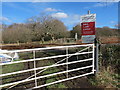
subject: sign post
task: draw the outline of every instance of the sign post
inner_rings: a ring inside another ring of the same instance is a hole
[[[95,60],[95,64],[96,72],[98,72],[98,42],[96,42],[97,40],[96,39],[95,32],[95,28],[96,14],[90,14],[90,12],[89,10],[87,15],[85,15],[81,16],[81,22],[82,36],[82,43],[94,43],[95,45],[95,57],[94,55]]]

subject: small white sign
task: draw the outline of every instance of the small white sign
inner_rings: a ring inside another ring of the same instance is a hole
[[[81,16],[81,22],[95,22],[96,20],[96,14],[89,14]]]
[[[82,38],[82,43],[94,43],[95,35],[83,35]]]

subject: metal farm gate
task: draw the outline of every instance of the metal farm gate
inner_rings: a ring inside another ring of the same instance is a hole
[[[13,88],[17,85],[27,82],[34,81],[34,87],[29,88],[32,89],[34,89],[43,87],[54,84],[69,80],[70,80],[81,77],[92,74],[94,74],[95,70],[95,66],[94,61],[95,63],[94,56],[94,44],[87,44],[85,45],[79,45],[61,46],[52,47],[40,48],[30,49],[16,50],[1,52],[0,53],[1,54],[5,54],[18,53],[20,59],[18,60],[13,60],[10,62],[4,63],[0,63],[0,67],[1,65],[4,69],[4,66],[11,65],[29,63],[29,62],[33,63],[33,68],[31,68],[23,70],[17,71],[6,73],[1,74],[0,77],[1,78],[3,78],[7,76],[16,75],[23,73],[23,74],[29,72],[33,72],[33,74],[29,77],[25,78],[25,79],[8,83],[3,83],[5,84],[0,85],[0,88]],[[50,77],[52,76],[59,75],[61,74],[66,74],[66,78],[64,79],[58,80],[50,83],[46,83],[42,85],[38,85],[38,80],[42,78]],[[67,68],[63,71],[58,72],[44,75],[39,75],[38,77],[38,74],[42,73],[48,69],[50,68],[57,67],[63,67],[63,66]],[[47,65],[38,67],[36,65],[38,61],[51,60],[51,59],[53,60],[58,59],[58,61],[51,65]],[[39,53],[44,53],[44,51],[48,51],[53,52],[53,51],[57,52],[61,52],[64,51],[65,53],[57,55],[55,54],[48,56],[44,56],[36,54]],[[88,71],[83,74],[79,73],[81,74],[71,77],[69,75],[69,73],[80,70],[84,70],[85,72],[85,69],[89,69]],[[29,53],[31,56],[31,57],[26,59],[22,58],[22,54],[23,56],[25,55],[26,57]],[[74,66],[77,66],[77,68],[70,68],[70,64],[71,65],[74,64]],[[76,63],[78,63],[84,63],[84,66],[78,66],[81,65]],[[75,57],[77,58],[73,60],[69,60],[73,57]],[[85,63],[88,63],[86,62],[90,62],[90,64],[86,66]]]

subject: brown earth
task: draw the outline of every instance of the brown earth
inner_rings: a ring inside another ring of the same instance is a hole
[[[120,37],[101,37],[99,38],[101,43],[104,44],[108,44],[111,43],[109,44],[114,43],[120,43]]]

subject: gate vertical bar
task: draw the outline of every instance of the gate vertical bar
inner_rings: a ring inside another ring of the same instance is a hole
[[[66,48],[66,52],[67,58],[66,59],[66,63],[68,63],[68,58],[69,58],[68,55],[68,47]],[[68,64],[66,66],[66,71],[69,71],[68,70]],[[66,76],[67,76],[68,79],[68,72],[67,72]]]
[[[35,85],[37,88],[37,83],[36,74],[36,70],[34,70],[34,71],[35,77]],[[33,51],[33,58],[35,59],[35,55],[36,57],[35,52],[35,51]],[[36,64],[35,60],[34,61],[34,69],[35,69],[36,68]]]
[[[93,50],[92,48],[93,51],[93,55],[92,53],[93,60],[92,64],[93,66],[92,70],[94,73],[95,69],[94,71],[95,67],[94,69],[95,65],[95,45],[93,43]]]

